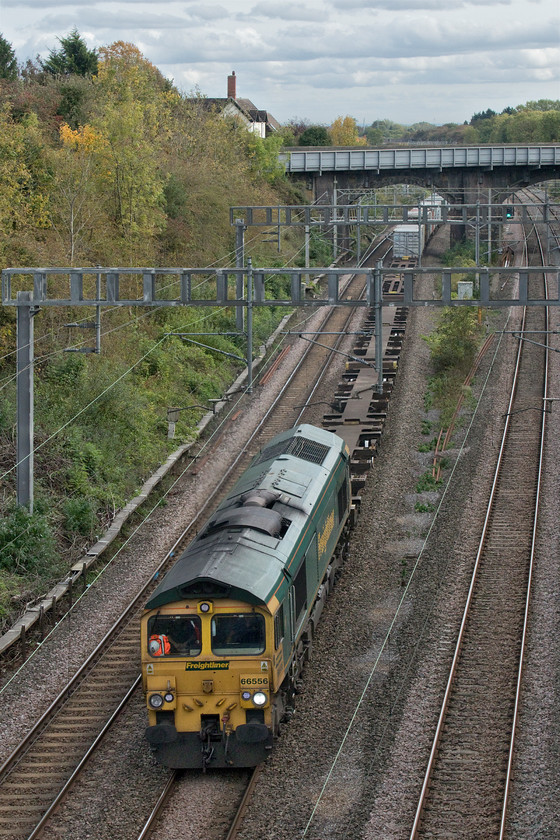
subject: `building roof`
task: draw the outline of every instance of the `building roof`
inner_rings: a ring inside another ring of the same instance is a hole
[[[214,110],[229,115],[237,113],[248,125],[260,123],[265,125],[267,134],[280,130],[280,125],[276,119],[270,114],[266,110],[258,109],[250,99],[229,96],[227,97],[204,97],[198,100],[204,110]]]

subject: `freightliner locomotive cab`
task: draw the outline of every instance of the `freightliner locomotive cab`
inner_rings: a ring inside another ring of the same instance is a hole
[[[289,717],[303,666],[310,653],[312,635],[342,557],[341,548],[351,508],[348,447],[337,435],[309,425],[302,425],[272,439],[255,459],[152,595],[146,607],[141,626],[142,671],[149,721],[146,737],[157,759],[168,768],[251,767],[266,760],[282,721]]]

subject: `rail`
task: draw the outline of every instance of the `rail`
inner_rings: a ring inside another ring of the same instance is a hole
[[[500,493],[500,484],[504,470],[506,446],[511,435],[511,416],[528,410],[517,403],[522,361],[524,353],[524,341],[519,341],[514,378],[505,421],[501,444],[491,489],[488,507],[482,530],[458,637],[425,775],[410,836],[414,840],[422,835],[425,810],[428,799],[432,797],[434,792],[433,776],[444,730],[449,728],[448,714],[452,694],[457,684],[460,658],[463,653],[467,624],[471,624],[471,610],[482,564],[482,559],[485,555],[491,527]],[[532,524],[530,538],[530,558],[526,582],[518,581],[519,589],[523,586],[524,598],[524,627],[517,659],[517,682],[515,696],[512,701],[515,709],[514,719],[510,729],[508,766],[503,779],[504,795],[500,821],[500,838],[504,830],[513,757],[517,711],[519,703],[525,639],[530,597],[533,553],[538,510],[538,491],[541,479],[545,413],[543,409],[538,447],[539,461],[536,476],[537,498],[532,514]],[[543,394],[546,399],[546,372],[548,359],[545,353]],[[521,334],[526,327],[527,312],[525,312]],[[513,581],[510,590],[510,599],[513,600]],[[545,306],[545,314],[549,313]]]
[[[22,770],[24,780],[26,776],[26,763],[36,742],[39,747],[41,734],[47,731],[51,721],[56,719],[59,726],[60,718],[55,718],[60,707],[68,698],[75,696],[75,687],[81,690],[87,681],[87,677],[104,657],[111,647],[110,642],[115,642],[115,647],[119,648],[132,665],[131,671],[135,669],[134,660],[126,652],[134,649],[137,631],[134,620],[138,615],[150,587],[156,585],[152,576],[150,582],[140,590],[129,607],[113,626],[70,682],[28,733],[27,737],[20,743],[0,769],[2,779],[3,823],[6,828],[13,812],[10,791],[15,783],[16,787],[25,786],[25,781],[17,781],[17,774]],[[50,778],[39,797],[40,777],[36,782],[36,825],[30,830],[38,832],[55,807],[59,806],[61,800],[91,755],[117,714],[113,709],[108,714],[105,724],[92,724],[92,729],[98,726],[100,730],[94,737],[90,748],[80,754],[72,771],[67,776],[65,770],[75,750],[68,737],[65,744],[64,764],[53,773],[61,778],[59,783]],[[246,450],[264,427],[268,428],[267,418],[286,391],[297,372],[296,368],[281,389],[274,402],[253,433],[246,445]],[[156,573],[163,572],[171,557],[178,551],[188,532],[188,528],[163,560]],[[240,452],[231,464],[216,493],[223,489],[224,483],[243,457],[243,452]],[[127,688],[121,690],[130,697],[138,680],[137,671]],[[47,814],[42,814],[41,807],[48,797],[52,797]],[[198,514],[203,516],[209,505],[214,501],[210,496]],[[58,785],[55,793],[50,794],[54,784]],[[30,824],[32,818],[29,812],[25,815]],[[350,310],[344,310],[344,316],[349,317]],[[106,675],[102,682],[106,687],[108,679]],[[116,683],[113,678],[112,683],[115,689]],[[304,364],[300,361],[299,369]],[[118,630],[122,635],[117,637]],[[112,701],[108,698],[107,705]],[[113,674],[117,673],[113,667]]]

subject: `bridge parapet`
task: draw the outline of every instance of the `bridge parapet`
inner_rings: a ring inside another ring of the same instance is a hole
[[[560,166],[560,145],[545,145],[453,146],[442,147],[378,149],[361,147],[333,148],[294,147],[285,149],[279,156],[288,173],[311,173],[361,171],[387,171],[421,169],[432,169],[440,172],[445,168],[478,168],[491,169],[504,166],[539,167]]]

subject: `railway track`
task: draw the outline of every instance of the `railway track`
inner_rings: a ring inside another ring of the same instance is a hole
[[[410,838],[427,838],[504,837],[525,640],[531,585],[532,563],[538,514],[547,391],[547,350],[539,343],[548,327],[548,309],[528,309],[524,314],[521,336],[534,341],[520,340],[515,374],[493,486],[454,656]]]
[[[148,594],[156,584],[152,579],[138,594],[126,612],[121,616],[72,680],[0,768],[0,838],[15,840],[40,837],[47,823],[114,722],[126,707],[130,698],[138,695],[139,663],[138,651],[139,617]],[[310,344],[305,359],[292,372],[275,402],[251,437],[245,454],[236,458],[225,481],[221,483],[216,493],[223,492],[228,481],[232,481],[252,455],[274,433],[298,422],[317,387],[330,357],[343,339],[353,312],[351,306],[326,309],[321,344]],[[191,538],[197,524],[193,521],[157,570],[162,574],[172,559]],[[364,279],[357,275],[351,278],[344,294],[359,296],[363,291]],[[212,496],[200,512],[199,519],[216,499]]]

